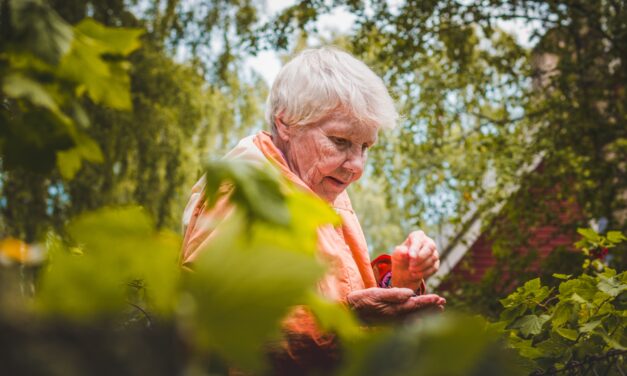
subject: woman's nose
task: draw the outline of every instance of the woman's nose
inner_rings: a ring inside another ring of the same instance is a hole
[[[361,150],[356,150],[353,147],[349,152],[347,156],[346,160],[343,166],[346,169],[351,171],[354,175],[360,176],[363,171],[366,159],[366,154]]]

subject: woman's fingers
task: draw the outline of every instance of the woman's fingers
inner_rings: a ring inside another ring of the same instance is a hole
[[[379,292],[378,299],[383,302],[387,303],[400,304],[404,303],[415,295],[414,291],[408,288],[389,288],[387,289],[382,289]]]
[[[421,247],[417,256],[409,261],[409,268],[413,270],[418,270],[423,269],[434,263],[438,256],[435,244],[425,243]]]
[[[435,242],[422,231],[413,231],[407,238],[403,244],[396,247],[392,255],[392,283],[396,286],[401,286],[412,287],[418,284],[422,280],[434,274],[439,268],[439,256]]]
[[[433,265],[433,266],[415,273],[417,275],[415,276],[420,276],[420,278],[427,278],[437,272],[438,268],[436,265]]]
[[[420,247],[416,258],[419,260],[424,260],[429,258],[432,254],[436,252],[436,246],[435,242],[431,239],[425,236],[425,238],[420,245]]]
[[[408,251],[410,258],[415,258],[418,254],[421,243],[422,245],[423,239],[426,237],[423,231],[415,231],[409,234],[409,235],[403,244],[408,247]]]
[[[405,275],[409,275],[409,261],[410,259],[408,251],[408,247],[404,245],[401,245],[396,247],[392,255],[392,278],[398,281],[404,279]],[[401,284],[396,286],[402,286]]]
[[[379,303],[392,304],[400,304],[405,302],[409,299],[414,296],[414,292],[410,289],[406,288],[369,288],[362,290],[358,290],[350,293],[348,297],[349,303],[355,306],[359,305],[374,306]]]
[[[424,245],[426,236],[422,231],[417,231],[410,233],[406,241],[408,245],[409,249],[408,254],[409,254],[408,267],[411,271],[415,271],[425,255]]]
[[[376,288],[361,290],[350,293],[347,299],[349,304],[365,322],[378,322],[396,320],[412,314],[421,312],[425,310],[442,310],[447,301],[443,298],[434,294],[415,296],[412,290],[404,288],[392,288],[388,289]]]
[[[412,243],[411,247],[418,248],[414,258],[409,252],[408,268],[411,276],[415,278],[425,278],[435,273],[439,267],[439,255],[434,241],[421,232],[413,232],[408,238]]]
[[[421,231],[413,231],[407,238],[403,245],[407,246],[409,250],[410,262],[418,263],[422,260],[426,258],[436,249],[436,245],[434,241]]]
[[[419,296],[414,296],[409,299],[405,302],[400,304],[396,307],[398,315],[404,315],[408,314],[413,313],[427,309],[431,309],[441,307],[443,308],[446,303],[445,299],[437,295],[433,294],[429,294],[425,295]]]
[[[403,266],[407,267],[409,260],[409,256],[408,247],[405,245],[400,245],[396,247],[392,255],[393,262],[396,262],[399,266]]]
[[[421,262],[412,266],[410,266],[410,271],[413,272],[420,271],[424,271],[436,265],[436,264],[439,265],[439,256],[437,252],[438,251],[433,250],[433,252],[425,259],[421,260]]]
[[[439,268],[439,260],[438,260],[423,269],[416,270],[409,272],[409,275],[413,278],[415,278],[424,279],[429,277],[437,272]]]

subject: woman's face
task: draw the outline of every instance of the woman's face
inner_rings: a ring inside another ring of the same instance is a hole
[[[317,194],[324,199],[331,202],[353,182],[361,177],[366,161],[367,150],[377,141],[378,126],[358,124],[347,119],[328,119],[319,123],[305,126],[285,128],[287,145],[284,151],[290,168],[294,172]]]

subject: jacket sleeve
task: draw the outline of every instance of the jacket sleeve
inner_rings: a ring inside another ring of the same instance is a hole
[[[204,198],[204,179],[202,179],[193,187],[191,195],[183,216],[183,231],[184,235],[180,260],[181,265],[185,268],[189,268],[193,262],[198,256],[200,251],[215,237],[217,227],[233,212],[234,206],[228,201],[233,188],[225,185],[220,188],[216,202],[212,207],[208,207]]]

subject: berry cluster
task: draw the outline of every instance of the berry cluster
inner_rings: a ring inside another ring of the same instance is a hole
[[[608,248],[604,247],[599,247],[594,249],[590,251],[592,258],[602,260],[604,260],[608,253]]]

